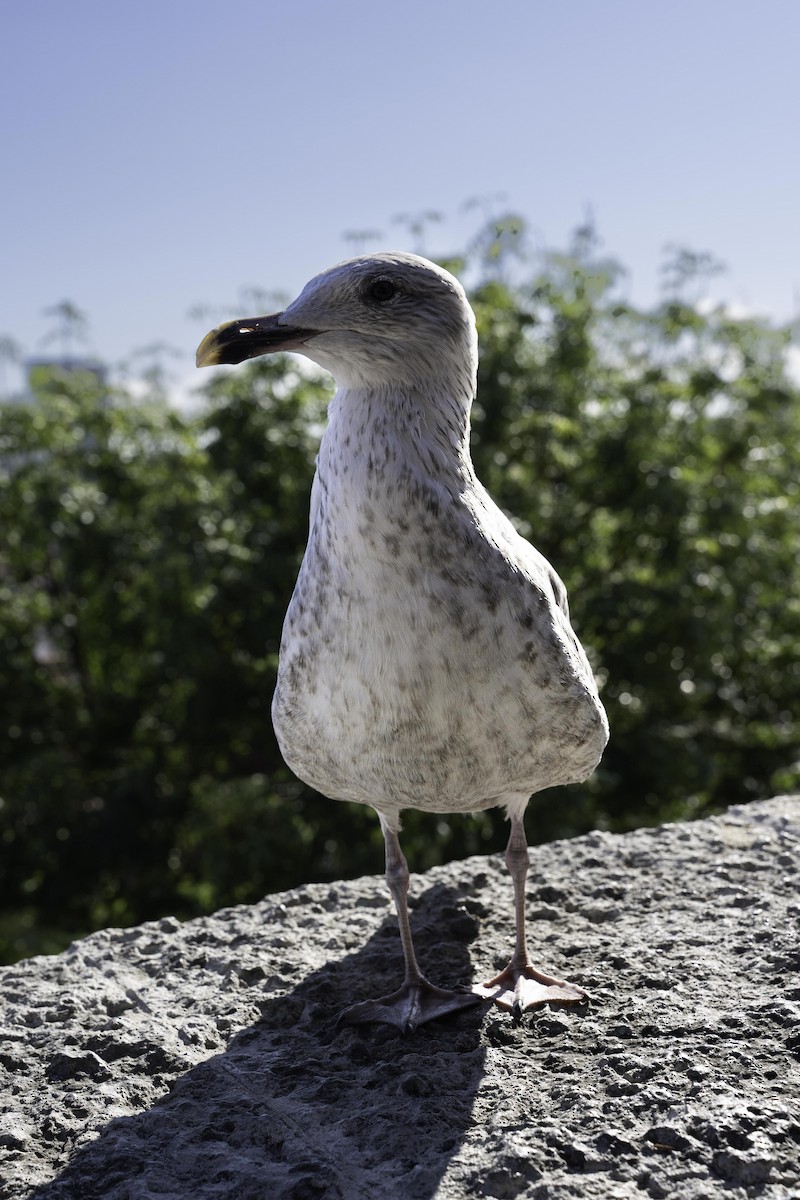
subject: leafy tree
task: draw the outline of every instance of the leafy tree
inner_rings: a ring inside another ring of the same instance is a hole
[[[52,372],[33,405],[3,408],[0,432],[0,621],[5,652],[0,668],[0,698],[8,736],[0,745],[3,817],[2,907],[12,953],[62,944],[65,933],[108,922],[128,922],[192,903],[204,889],[183,872],[179,830],[192,828],[190,809],[209,781],[268,772],[270,794],[294,787],[266,730],[280,622],[304,537],[314,442],[323,404],[320,385],[300,380],[279,400],[285,370],[267,362],[251,374],[247,413],[233,381],[230,402],[213,407],[205,421],[192,426],[164,405],[139,406],[105,394],[91,377]],[[224,441],[235,421],[238,455],[233,461]],[[259,412],[259,387],[272,414]],[[262,558],[265,543],[275,555]]]
[[[619,297],[620,267],[597,256],[593,229],[580,229],[568,253],[548,256],[539,275],[517,290],[490,281],[475,296],[484,349],[474,426],[477,472],[564,576],[579,632],[594,652],[611,721],[612,740],[594,780],[560,800],[555,811],[547,794],[534,801],[544,831],[564,833],[593,821],[616,828],[699,812],[797,785],[800,618],[798,595],[800,532],[796,518],[800,456],[800,395],[785,373],[786,334],[760,321],[733,319],[722,305],[704,316],[680,294],[695,283],[692,265],[706,273],[710,259],[678,250],[674,269],[668,266],[669,296],[652,311],[638,311]]]
[[[66,299],[44,310],[44,314],[54,321],[53,329],[43,338],[43,343],[47,345],[56,342],[60,344],[62,356],[66,359],[71,358],[76,343],[85,343],[87,339],[88,321],[85,313],[72,301]]]
[[[6,396],[7,390],[6,371],[9,366],[15,366],[22,361],[22,352],[20,344],[11,335],[0,334],[0,397]]]
[[[44,372],[35,404],[0,407],[0,697],[5,737],[0,740],[0,937],[6,957],[61,947],[69,937],[98,925],[138,921],[170,910],[189,915],[301,882],[381,869],[381,836],[371,811],[321,798],[294,779],[281,761],[268,718],[282,620],[306,540],[310,483],[330,385],[286,358],[258,360],[208,383],[203,414],[184,418],[159,399],[162,375],[145,404],[108,392],[90,375]],[[478,475],[566,580],[575,623],[601,678],[613,736],[601,767],[587,785],[534,797],[529,824],[532,838],[570,835],[596,824],[613,828],[699,813],[799,784],[800,660],[800,392],[785,370],[786,331],[697,304],[701,280],[717,268],[711,257],[678,248],[666,262],[664,301],[646,311],[625,300],[621,267],[601,254],[592,227],[578,229],[569,248],[528,263],[521,220],[512,215],[491,221],[454,266],[471,278],[482,352],[472,443]],[[506,833],[499,813],[450,820],[410,813],[403,841],[414,866],[502,845]]]

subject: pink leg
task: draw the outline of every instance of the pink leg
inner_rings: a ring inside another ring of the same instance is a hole
[[[514,888],[516,936],[514,953],[507,967],[497,976],[483,985],[475,986],[474,991],[479,995],[491,999],[500,1006],[512,1012],[515,1022],[520,1022],[524,1010],[550,1005],[570,1006],[588,1003],[589,996],[576,986],[546,975],[530,965],[525,928],[525,883],[529,867],[528,849],[522,817],[512,818],[510,834],[505,855],[505,859]]]
[[[398,917],[405,967],[404,979],[401,987],[389,995],[375,1000],[362,1001],[345,1010],[339,1018],[339,1024],[355,1024],[379,1022],[394,1025],[406,1033],[431,1020],[480,1003],[482,997],[471,991],[461,992],[443,990],[429,983],[420,970],[415,954],[409,920],[407,901],[409,877],[407,862],[400,846],[398,834],[382,819],[386,856],[386,880],[393,897]]]

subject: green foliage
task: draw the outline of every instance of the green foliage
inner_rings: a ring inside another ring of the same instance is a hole
[[[0,902],[13,953],[56,945],[70,932],[154,916],[198,893],[179,836],[192,828],[192,806],[204,779],[231,780],[262,772],[272,795],[286,775],[266,719],[273,685],[280,626],[304,542],[313,459],[327,392],[321,385],[290,376],[280,364],[265,362],[214,387],[205,419],[189,424],[164,405],[136,406],[124,397],[108,397],[88,376],[52,375],[32,404],[0,411],[0,624],[5,652],[0,667],[0,695],[6,735],[0,744],[3,857]],[[217,878],[211,887],[216,900],[222,895]]]
[[[619,300],[615,264],[595,260],[591,231],[580,231],[570,254],[549,258],[541,275],[516,293],[489,283],[476,297],[484,348],[474,437],[477,472],[562,574],[571,594],[573,617],[602,677],[613,737],[600,770],[588,784],[559,803],[565,833],[577,827],[570,801],[584,818],[616,828],[698,812],[797,785],[800,681],[800,529],[796,518],[800,475],[800,394],[785,376],[786,337],[761,322],[732,319],[721,306],[705,316],[673,294],[653,312],[639,312]],[[691,255],[680,252],[685,284]]]
[[[268,717],[282,620],[305,542],[310,483],[329,387],[288,359],[262,359],[211,381],[202,415],[185,419],[163,403],[134,404],[125,394],[108,395],[90,375],[42,376],[35,403],[0,407],[0,708],[0,947],[7,958],[60,948],[70,937],[101,924],[134,922],[170,911],[188,914],[247,900],[299,882],[381,869],[381,838],[372,812],[323,799],[296,781],[281,762]],[[461,264],[480,275],[472,294],[483,350],[472,443],[478,475],[566,580],[575,624],[602,681],[613,736],[601,767],[587,785],[533,798],[529,828],[533,840],[690,815],[799,785],[800,732],[800,393],[785,372],[786,334],[761,321],[735,319],[722,307],[706,312],[695,304],[697,279],[717,269],[711,258],[679,249],[665,268],[665,300],[651,311],[638,310],[624,299],[621,268],[600,256],[592,228],[578,229],[571,247],[526,270],[522,223],[510,216],[485,229]],[[501,846],[505,832],[499,814],[447,820],[408,813],[404,843],[413,866]]]

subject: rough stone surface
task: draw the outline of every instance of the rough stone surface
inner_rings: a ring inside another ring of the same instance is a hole
[[[381,877],[306,887],[183,924],[171,918],[126,931],[106,930],[80,941],[60,956],[33,959],[2,971],[0,1194],[4,1200],[169,1200],[175,1198],[406,1200],[527,1197],[541,1200],[752,1196],[769,1200],[800,1197],[800,875],[800,800],[783,797],[707,820],[614,836],[600,833],[532,849],[528,894],[532,941],[541,965],[590,989],[593,999],[587,1011],[541,1012],[515,1027],[507,1013],[480,1008],[402,1037],[390,1028],[336,1028],[336,1015],[351,999],[392,989],[402,965],[396,928]],[[438,983],[469,983],[504,965],[512,935],[511,889],[501,859],[495,857],[454,863],[412,879],[419,959]]]

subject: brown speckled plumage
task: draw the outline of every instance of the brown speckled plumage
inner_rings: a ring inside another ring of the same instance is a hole
[[[338,325],[353,304],[352,275],[387,268],[416,280],[420,310],[432,309],[430,324],[386,343],[367,333],[367,362],[378,378],[342,386],[332,403],[317,463],[308,546],[285,622],[273,719],[284,756],[294,772],[326,795],[372,805],[396,828],[399,809],[410,807],[439,812],[471,811],[499,804],[524,805],[535,790],[584,779],[595,768],[606,739],[606,726],[589,665],[570,627],[563,585],[543,557],[521,538],[475,477],[469,452],[469,409],[474,395],[475,337],[471,313],[459,286],[438,269],[406,256],[376,256],[337,268],[315,280],[283,319],[306,328],[306,295]],[[304,351],[340,376],[335,330],[310,341]],[[402,329],[401,317],[386,307],[376,315]]]
[[[313,279],[294,303],[277,317],[230,324],[208,335],[197,361],[231,361],[291,345],[330,371],[339,385],[321,444],[312,494],[308,544],[284,626],[272,716],[284,758],[299,777],[330,797],[371,805],[379,812],[389,846],[404,807],[456,814],[501,805],[518,824],[532,792],[585,779],[597,765],[609,732],[588,661],[570,626],[565,588],[545,558],[519,535],[476,478],[469,451],[469,413],[475,391],[477,348],[474,318],[460,284],[446,272],[416,255],[382,254],[350,260]],[[260,338],[226,360],[218,347]]]

